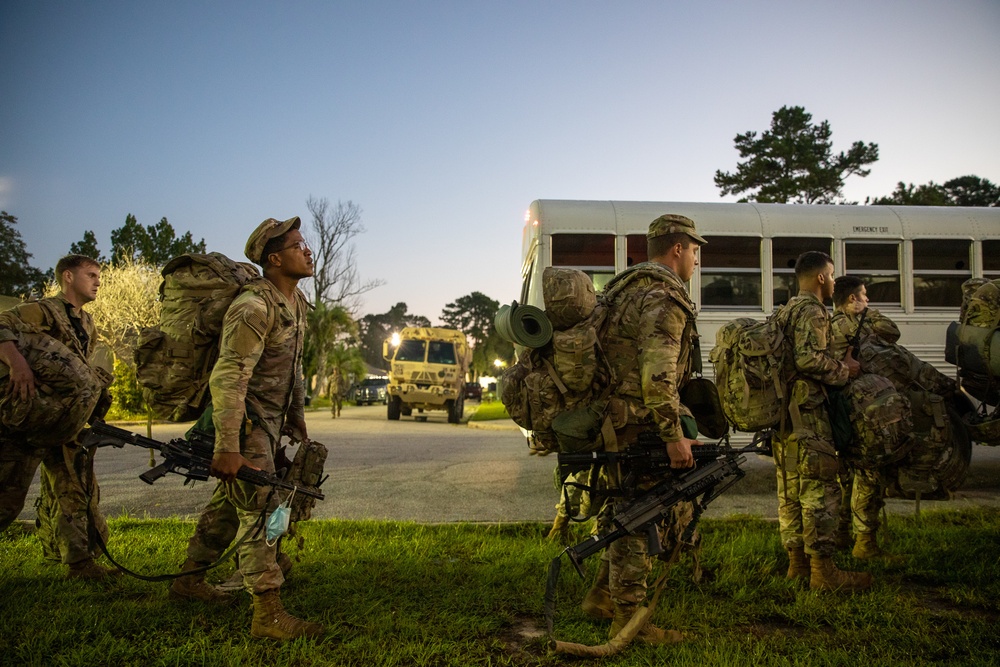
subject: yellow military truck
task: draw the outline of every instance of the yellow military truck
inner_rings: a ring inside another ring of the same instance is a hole
[[[413,411],[446,410],[449,423],[458,423],[463,415],[465,379],[471,359],[471,353],[464,333],[455,329],[428,327],[407,327],[383,343],[383,356],[390,363],[387,410],[387,419],[393,420],[412,415]]]

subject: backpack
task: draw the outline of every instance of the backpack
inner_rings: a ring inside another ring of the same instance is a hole
[[[850,407],[851,436],[845,452],[853,464],[868,470],[878,470],[889,464],[900,461],[909,451],[912,441],[908,437],[912,430],[910,404],[897,390],[891,381],[884,377],[875,374],[865,373],[852,380],[843,388],[842,393]]]
[[[162,270],[163,281],[160,286],[161,313],[159,326],[142,329],[135,355],[138,382],[142,388],[145,400],[154,418],[175,421],[190,421],[198,418],[209,401],[208,382],[210,373],[218,357],[219,339],[225,314],[232,302],[243,287],[260,278],[260,273],[253,264],[234,261],[219,253],[185,254],[170,260]]]
[[[18,439],[33,447],[40,447],[63,444],[72,439],[83,429],[101,398],[103,389],[110,384],[110,377],[101,369],[87,364],[74,352],[54,337],[38,332],[25,331],[18,333],[17,345],[35,376],[36,390],[35,397],[25,402],[11,390],[7,377],[10,369],[0,362],[0,434],[16,434]]]
[[[610,437],[606,415],[611,383],[611,371],[600,345],[600,339],[606,324],[607,307],[603,298],[598,298],[588,275],[579,270],[548,267],[543,272],[543,296],[546,307],[545,315],[553,327],[551,338],[540,347],[523,349],[516,363],[503,372],[499,385],[500,399],[515,423],[533,433],[529,444],[535,453],[545,454],[555,451],[596,451],[604,447],[605,438]],[[514,317],[508,310],[501,309],[507,317]]]
[[[963,298],[960,321],[951,323],[947,331],[946,346],[946,361],[957,365],[962,388],[981,402],[977,409],[962,416],[963,425],[972,439],[983,444],[1000,445],[1000,327],[1000,280],[974,279],[967,280],[962,286]]]
[[[773,428],[779,425],[787,408],[786,389],[790,374],[785,341],[783,318],[778,318],[779,311],[763,322],[749,318],[738,318],[722,326],[716,334],[716,344],[709,357],[716,374],[715,379],[724,414],[738,431],[752,432]]]

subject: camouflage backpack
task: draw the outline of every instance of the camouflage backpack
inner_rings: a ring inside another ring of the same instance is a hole
[[[153,417],[175,421],[186,421],[198,418],[208,403],[208,378],[216,360],[223,319],[228,308],[242,287],[261,277],[255,265],[234,261],[219,253],[203,254],[185,254],[171,260],[162,270],[163,280],[160,286],[161,313],[159,326],[143,329],[135,356],[137,367],[137,378]]]
[[[34,373],[36,384],[36,396],[27,402],[11,392],[7,377],[10,369],[0,362],[0,433],[10,432],[30,446],[45,446],[62,444],[74,438],[85,425],[100,400],[104,388],[110,384],[111,379],[102,369],[90,366],[62,343],[51,336],[35,332],[20,332],[17,345]]]
[[[910,407],[908,402],[887,378],[866,372],[849,383],[842,391],[849,404],[852,435],[846,451],[852,463],[867,470],[876,470],[901,460],[908,452],[912,442],[908,437],[912,429]]]
[[[607,310],[602,299],[598,299],[589,275],[577,270],[548,267],[543,271],[543,295],[547,316],[553,327],[552,339],[539,348],[524,348],[515,364],[505,371],[500,382],[500,398],[514,422],[533,433],[529,442],[533,450],[542,454],[554,451],[595,451],[603,447],[605,437],[614,437],[605,413],[611,384],[611,372],[600,345],[600,337],[605,324]]]
[[[790,377],[785,338],[782,311],[778,311],[763,322],[748,318],[740,318],[730,321],[718,330],[715,345],[709,357],[716,374],[715,380],[725,415],[738,431],[752,432],[773,428],[779,425],[787,408],[786,389]]]
[[[987,445],[1000,445],[1000,329],[1000,279],[992,280],[980,279],[967,280],[963,285],[963,301],[960,321],[952,323],[948,328],[946,346],[946,361],[957,365],[962,388],[982,402],[978,409],[962,416],[965,427],[973,440]],[[990,411],[987,404],[995,407]]]
[[[913,496],[917,493],[927,494],[943,490],[941,475],[952,453],[955,426],[952,422],[944,397],[916,388],[912,388],[902,392],[910,405],[912,421],[911,443],[905,457],[896,465],[894,488],[889,491],[904,496]]]

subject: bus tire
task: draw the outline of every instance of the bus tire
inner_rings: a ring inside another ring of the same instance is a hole
[[[399,420],[401,411],[401,399],[397,396],[392,396],[387,403],[387,420]]]

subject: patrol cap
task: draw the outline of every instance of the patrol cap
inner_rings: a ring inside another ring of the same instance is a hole
[[[650,223],[647,235],[647,240],[660,236],[668,234],[681,232],[686,234],[702,245],[708,244],[704,238],[697,234],[694,221],[685,216],[674,214],[664,214]]]
[[[301,223],[300,217],[296,216],[284,221],[280,221],[273,218],[269,218],[260,223],[250,236],[245,247],[245,256],[253,262],[260,265],[264,265],[262,255],[267,242],[274,238],[282,235],[291,230],[300,229]]]

